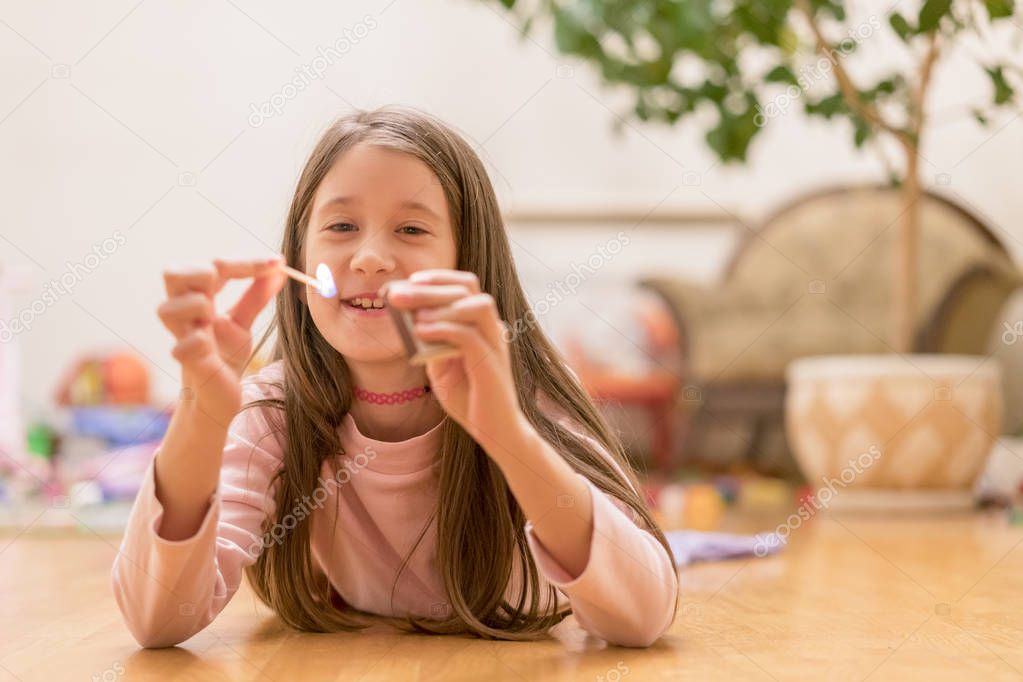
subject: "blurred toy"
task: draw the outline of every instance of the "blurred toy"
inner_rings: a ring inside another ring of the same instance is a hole
[[[76,361],[59,382],[56,393],[56,401],[60,406],[70,407],[70,423],[66,425],[69,434],[99,438],[109,446],[120,447],[161,439],[169,424],[170,412],[149,405],[150,378],[148,369],[143,361],[133,354],[125,352],[87,355]]]
[[[661,523],[665,528],[678,528],[684,526],[685,495],[683,487],[677,484],[668,484],[660,487],[656,497],[656,508],[660,517]]]
[[[708,484],[698,484],[687,487],[685,503],[684,524],[686,528],[705,531],[717,529],[720,524],[725,505],[723,498],[715,486]]]
[[[88,353],[74,361],[58,382],[54,396],[56,403],[63,408],[38,419],[28,434],[28,450],[40,456],[28,459],[47,462],[49,467],[44,485],[33,491],[53,498],[65,497],[75,504],[120,498],[138,491],[145,466],[169,426],[170,410],[150,406],[150,377],[147,364],[131,352]]]
[[[725,503],[729,505],[736,503],[740,494],[741,488],[741,483],[735,476],[723,475],[714,478],[713,483]]]
[[[168,427],[171,416],[169,412],[143,406],[130,408],[111,408],[100,406],[96,407],[81,407],[72,409],[72,422],[75,433],[104,439],[112,446],[118,447],[137,444],[162,438]]]
[[[718,528],[725,508],[725,501],[715,486],[703,483],[687,484],[672,483],[648,488],[647,492],[659,524],[666,529],[681,528],[700,530],[712,530]]]
[[[791,490],[789,484],[780,479],[764,478],[752,478],[744,482],[739,500],[740,507],[754,509],[774,509],[786,507],[791,504]]]
[[[1006,517],[1010,526],[1019,526],[1023,525],[1023,483],[1019,483],[1016,488],[1016,492],[1013,498],[1005,500]]]
[[[48,424],[43,422],[34,422],[29,427],[26,434],[27,450],[30,454],[38,456],[46,459],[50,459],[54,456],[58,449],[60,441],[60,437],[56,430]]]
[[[811,486],[803,485],[798,488],[796,492],[796,498],[797,508],[804,509],[812,513],[818,508],[814,490]]]
[[[109,459],[112,453],[112,444],[105,438],[95,435],[80,434],[71,428],[66,428],[62,437],[56,460],[60,477],[69,486],[76,482],[92,476],[88,470],[92,461],[102,458]]]
[[[17,320],[14,316],[13,294],[25,288],[30,278],[25,269],[5,268],[0,264],[0,455],[0,474],[18,470],[18,465],[27,459],[24,428],[20,408],[20,373]]]
[[[1012,505],[1015,499],[1018,504],[1023,496],[1023,455],[1023,439],[1018,437],[1002,436],[994,444],[983,471],[975,483],[974,488],[975,500],[979,508],[1006,508]]]
[[[102,501],[133,500],[140,489],[144,475],[161,441],[150,441],[93,456],[88,462],[83,463],[80,474],[82,481],[92,484],[78,488],[85,494],[87,499],[94,499],[98,496]]]
[[[62,406],[121,405],[143,405],[149,402],[150,381],[148,368],[136,355],[125,352],[116,352],[111,354],[87,356],[77,360],[59,381],[55,398],[57,403]]]

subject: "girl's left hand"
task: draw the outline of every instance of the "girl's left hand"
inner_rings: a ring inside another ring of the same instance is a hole
[[[499,317],[496,303],[491,295],[481,292],[478,279],[472,272],[442,269],[421,270],[410,275],[408,282],[389,288],[389,302],[397,307],[414,310],[415,332],[423,341],[448,343],[460,349],[461,356],[430,361],[425,365],[431,390],[446,412],[492,455],[496,454],[489,449],[502,442],[508,442],[523,422],[512,374],[506,324]]]

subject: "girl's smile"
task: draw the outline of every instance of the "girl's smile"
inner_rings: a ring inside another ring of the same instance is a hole
[[[372,291],[366,291],[351,297],[340,300],[340,304],[346,313],[352,314],[358,318],[370,318],[388,316],[387,306],[385,300]]]

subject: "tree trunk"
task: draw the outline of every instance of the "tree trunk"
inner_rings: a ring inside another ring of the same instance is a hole
[[[914,346],[917,300],[918,241],[919,231],[919,210],[921,191],[918,174],[918,150],[914,143],[905,143],[904,148],[906,155],[906,172],[902,189],[902,210],[899,243],[894,271],[895,281],[894,322],[895,326],[894,351],[901,353],[913,352]]]

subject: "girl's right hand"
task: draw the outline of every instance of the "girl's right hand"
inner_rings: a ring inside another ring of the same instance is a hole
[[[215,260],[212,267],[167,270],[163,273],[168,299],[157,308],[159,318],[177,339],[172,354],[182,367],[183,396],[194,401],[195,405],[209,417],[226,426],[241,407],[241,376],[253,346],[251,326],[258,314],[282,287],[287,278],[280,268],[282,257],[272,259],[236,261]],[[234,306],[225,314],[217,314],[214,303],[215,296],[229,280],[253,278],[253,282]]]

